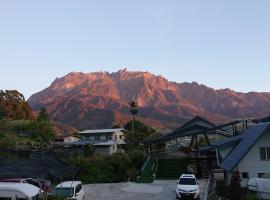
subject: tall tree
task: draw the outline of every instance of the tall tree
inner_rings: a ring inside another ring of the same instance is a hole
[[[134,132],[135,121],[135,117],[139,112],[137,102],[134,100],[133,100],[129,103],[130,107],[130,112],[132,116],[133,120],[132,127],[132,132]]]
[[[15,90],[4,90],[6,91],[0,90],[0,118],[2,118],[14,120],[27,119],[31,119],[33,118],[33,114],[31,109],[27,102],[26,102],[24,97],[22,94]]]
[[[49,121],[49,114],[46,109],[47,108],[41,108],[41,110],[39,112],[37,119],[39,121]]]

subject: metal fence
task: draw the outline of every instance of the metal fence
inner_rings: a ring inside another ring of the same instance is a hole
[[[208,179],[207,185],[205,191],[205,195],[204,200],[209,200],[210,196],[210,194],[214,192],[216,186],[215,181],[211,175]]]

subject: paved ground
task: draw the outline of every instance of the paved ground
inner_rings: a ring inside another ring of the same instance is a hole
[[[109,184],[97,184],[85,185],[84,187],[86,194],[85,200],[109,200],[107,199],[114,200],[167,200],[171,200],[175,199],[175,192],[177,180],[157,180],[150,184],[123,183]],[[204,194],[205,189],[207,182],[206,180],[200,180],[199,183],[200,183],[201,199],[203,200]]]

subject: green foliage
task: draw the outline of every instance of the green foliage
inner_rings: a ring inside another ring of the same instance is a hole
[[[132,116],[133,114],[133,116],[138,114],[139,113],[138,106],[136,101],[133,100],[129,103],[130,107],[130,112]]]
[[[41,110],[39,112],[37,119],[39,121],[49,121],[49,115],[46,109],[45,108],[41,108]]]
[[[127,151],[129,151],[135,149],[142,149],[145,147],[141,146],[141,145],[143,141],[144,141],[154,134],[155,134],[155,130],[152,128],[146,125],[141,122],[136,120],[134,124],[135,129],[134,133],[132,130],[132,124],[133,122],[131,121],[126,124],[124,128],[127,130],[126,135],[126,140],[127,146],[126,144]]]
[[[27,102],[26,102],[24,97],[22,94],[15,90],[5,90],[7,91],[0,90],[0,119],[10,119],[14,120],[23,119],[32,119],[33,117],[32,111],[30,107]]]
[[[258,200],[259,199],[256,194],[247,194],[246,199],[247,200]]]
[[[48,121],[43,120],[41,121],[32,121],[31,130],[31,139],[38,142],[45,143],[52,141],[55,137],[55,129],[53,125]]]
[[[146,156],[144,152],[139,150],[135,150],[127,154],[121,153],[117,153],[112,155],[104,156],[87,156],[67,159],[67,163],[71,163],[79,168],[79,172],[76,177],[81,180],[85,183],[95,183],[118,182],[123,182],[129,180],[135,181],[140,172],[141,167],[144,163]]]
[[[147,157],[147,155],[144,151],[140,150],[137,149],[138,150],[134,149],[136,150],[133,150],[129,152],[128,153],[130,160],[132,164],[132,166],[136,167],[135,168],[135,169],[140,170],[142,167]]]
[[[93,145],[88,144],[84,149],[84,156],[87,157],[95,155],[94,154],[94,152],[95,150]]]
[[[149,136],[155,133],[155,131],[152,127],[148,126],[140,121],[135,120],[134,123],[134,131],[138,133],[143,133],[147,136]],[[129,121],[124,127],[126,130],[131,131],[132,131],[132,121]]]
[[[132,165],[130,160],[127,154],[118,153],[110,156],[98,156],[86,157],[71,159],[68,162],[73,164],[78,167],[80,168],[77,178],[81,180],[85,183],[95,183],[116,182],[120,182],[127,181],[129,177],[128,171],[132,168]]]

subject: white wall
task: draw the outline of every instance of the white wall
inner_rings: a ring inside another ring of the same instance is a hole
[[[256,178],[258,177],[258,173],[270,173],[270,161],[262,161],[260,158],[260,147],[270,147],[270,132],[267,132],[261,137],[253,147],[246,155],[238,165],[238,168],[240,172],[241,178],[241,185],[242,187],[246,187],[247,185],[248,179],[242,179],[242,172],[248,172],[249,174],[249,178]]]

